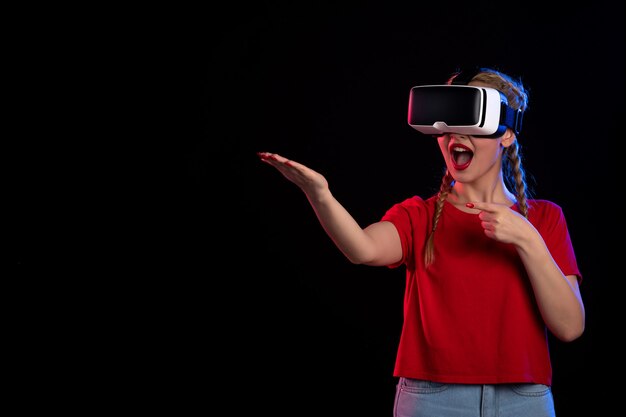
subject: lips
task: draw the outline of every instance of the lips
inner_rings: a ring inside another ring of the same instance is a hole
[[[467,147],[463,145],[456,143],[458,144],[453,144],[449,147],[449,151],[451,156],[451,160],[453,165],[456,170],[463,170],[469,167],[473,157],[473,152]]]

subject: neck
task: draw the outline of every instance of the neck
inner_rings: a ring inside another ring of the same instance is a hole
[[[494,181],[488,181],[468,183],[462,183],[456,182],[448,197],[448,201],[456,205],[464,205],[468,202],[484,202],[511,205],[515,203],[516,199],[515,195],[508,190],[504,182],[501,172]]]

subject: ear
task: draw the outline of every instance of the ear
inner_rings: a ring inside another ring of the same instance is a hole
[[[516,136],[512,130],[507,128],[504,134],[501,139],[501,145],[504,147],[509,147],[516,140]]]

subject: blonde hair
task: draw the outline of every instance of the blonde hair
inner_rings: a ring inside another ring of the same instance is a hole
[[[522,157],[519,143],[516,139],[503,153],[502,167],[503,175],[506,185],[514,190],[520,212],[524,217],[528,218],[528,208],[529,192],[526,180],[525,172],[522,166]],[[528,93],[523,86],[522,82],[494,69],[486,68],[481,68],[469,81],[479,81],[493,87],[503,93],[507,98],[510,107],[524,111],[528,108]],[[454,179],[446,169],[440,186],[433,216],[433,225],[426,242],[424,253],[424,260],[426,267],[434,263],[434,236],[443,209],[444,203],[454,184]],[[456,72],[446,83],[451,84],[462,72]]]

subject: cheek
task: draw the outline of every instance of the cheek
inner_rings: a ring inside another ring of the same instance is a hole
[[[479,149],[475,152],[475,157],[483,161],[488,162],[494,162],[498,160],[502,157],[503,148],[496,144],[484,146]]]
[[[437,139],[440,150],[444,155],[447,154],[448,142],[450,141],[444,136],[440,137],[437,138]]]

